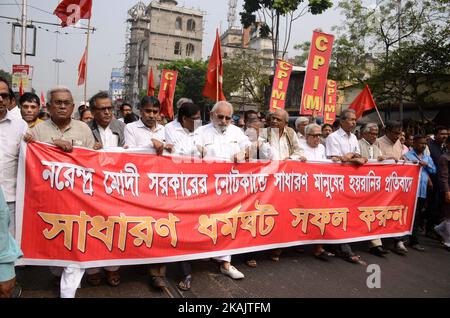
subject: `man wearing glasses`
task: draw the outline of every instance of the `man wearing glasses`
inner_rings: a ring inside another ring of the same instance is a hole
[[[90,129],[84,122],[71,119],[74,107],[73,97],[69,89],[62,87],[58,87],[49,91],[47,95],[48,104],[47,108],[50,114],[50,120],[44,122],[34,127],[30,132],[32,138],[26,138],[25,141],[30,141],[34,140],[55,145],[65,152],[71,152],[74,146],[89,148],[93,149],[95,142],[94,138]]]
[[[225,101],[220,101],[215,104],[211,110],[212,122],[209,124],[201,127],[196,130],[195,142],[202,157],[208,159],[217,159],[222,161],[235,162],[244,161],[251,143],[248,138],[240,128],[231,124],[232,120],[233,108],[231,104]],[[220,268],[221,273],[235,279],[240,279],[244,278],[244,274],[231,265],[231,255],[213,258],[221,263]]]
[[[113,112],[112,101],[107,92],[99,92],[90,99],[89,104],[90,110],[94,117],[94,119],[88,123],[96,142],[94,146],[96,150],[104,148],[119,147],[123,147],[125,143],[124,132],[125,124],[113,118]],[[119,266],[104,267],[107,283],[113,287],[118,286],[120,282]],[[87,281],[91,286],[97,286],[101,284],[102,277],[101,268],[91,268],[86,269]]]
[[[125,144],[124,132],[125,124],[113,118],[113,110],[112,101],[107,92],[99,92],[90,99],[89,103],[91,112],[95,118],[87,124],[91,129],[96,142],[94,149],[98,150],[99,149],[113,147],[123,147]]]
[[[13,116],[8,110],[12,97],[10,93],[10,86],[6,79],[0,77],[0,181],[0,283],[0,298],[18,297],[21,289],[16,286],[15,281],[14,260],[22,255],[12,236],[15,234],[15,211],[16,183],[20,142],[28,127],[26,123],[21,117]]]
[[[36,126],[25,136],[24,141],[29,142],[38,141],[53,144],[65,152],[72,152],[74,146],[83,147],[93,149],[95,141],[90,128],[84,122],[71,119],[74,108],[73,98],[70,90],[64,87],[57,87],[48,91],[47,96],[48,103],[47,108],[50,114],[50,119]],[[79,286],[85,270],[80,268],[76,265],[70,265],[67,267],[51,267],[50,269],[54,276],[60,277],[60,298],[74,298],[76,291]]]

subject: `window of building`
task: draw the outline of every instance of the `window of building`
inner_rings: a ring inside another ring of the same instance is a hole
[[[175,55],[179,55],[183,54],[180,52],[182,51],[181,46],[181,42],[175,42],[174,53]]]
[[[195,49],[193,44],[189,43],[186,46],[186,56],[190,56],[194,54],[194,49]]]
[[[182,19],[181,17],[177,17],[176,19],[175,28],[178,30],[182,30]]]
[[[187,22],[187,30],[190,31],[195,31],[195,21],[193,19],[189,19]]]

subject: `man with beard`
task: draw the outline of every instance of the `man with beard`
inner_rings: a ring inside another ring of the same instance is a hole
[[[221,101],[215,104],[211,111],[212,121],[210,124],[198,128],[196,132],[195,143],[202,157],[208,159],[217,159],[222,161],[235,162],[242,162],[248,154],[248,149],[251,145],[250,141],[240,128],[232,124],[233,107],[229,102]],[[240,279],[244,278],[244,274],[231,265],[231,255],[214,258],[221,263],[220,270],[223,274],[235,279]]]

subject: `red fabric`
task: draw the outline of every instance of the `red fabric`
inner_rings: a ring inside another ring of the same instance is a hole
[[[19,92],[19,97],[23,95],[24,94],[23,85],[22,79],[20,79]]]
[[[376,107],[373,97],[369,88],[367,84],[362,91],[351,104],[348,108],[355,110],[356,114],[356,119],[360,118],[365,111],[372,109]]]
[[[147,96],[154,96],[155,94],[155,90],[154,79],[153,70],[151,66],[148,79],[148,85]]]
[[[25,261],[34,261],[34,265],[65,265],[58,261],[81,262],[112,260],[109,265],[161,263],[218,256],[226,255],[306,244],[328,244],[361,241],[383,237],[398,237],[410,234],[414,217],[420,167],[415,165],[373,163],[360,166],[335,163],[305,163],[297,161],[285,161],[234,163],[185,162],[181,157],[156,156],[148,153],[116,152],[101,152],[75,147],[72,153],[65,153],[47,144],[31,143],[23,153],[18,174],[18,206],[24,209],[17,213],[21,227],[17,229]],[[169,218],[176,222],[175,226],[170,226]]]
[[[174,116],[173,106],[173,102],[174,84],[170,81],[169,80],[168,85],[163,98],[161,102],[161,109],[160,114],[171,120],[173,120]]]
[[[209,65],[207,70],[206,81],[204,88],[202,92],[202,95],[211,99],[215,101],[218,99],[220,101],[225,101],[226,99],[224,95],[222,90],[223,80],[223,69],[221,51],[221,45],[218,30],[216,30],[216,38],[212,53],[209,61]],[[219,76],[217,79],[217,72]]]
[[[41,106],[45,106],[45,98],[43,93],[41,90]]]
[[[82,85],[85,83],[86,77],[86,48],[78,67],[78,85]]]
[[[61,26],[66,27],[69,25],[73,25],[77,23],[81,19],[91,19],[92,0],[62,0],[56,8],[53,13],[61,19]]]

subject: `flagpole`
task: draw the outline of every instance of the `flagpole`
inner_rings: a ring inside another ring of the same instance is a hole
[[[375,108],[381,122],[384,129],[385,126],[380,114],[376,105],[375,103]]]
[[[87,37],[86,48],[85,70],[84,92],[84,101],[86,104],[87,100],[87,92],[88,66],[88,58],[89,54],[88,53],[89,49],[90,35],[91,22],[91,18],[89,18],[88,23]]]
[[[219,69],[217,64],[216,69],[216,102],[220,101],[219,100]]]

